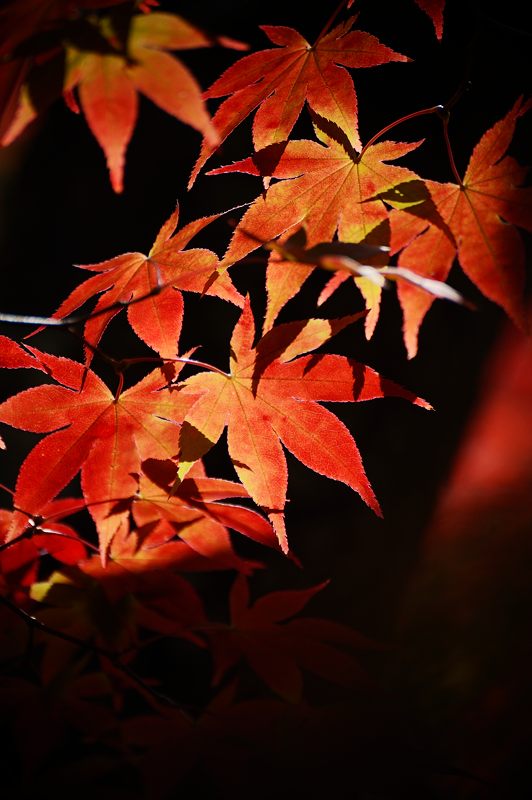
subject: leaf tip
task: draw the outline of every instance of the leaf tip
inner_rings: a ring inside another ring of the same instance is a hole
[[[123,191],[123,168],[123,167],[110,169],[110,176],[111,184],[113,191],[117,194],[121,194]]]
[[[289,556],[290,552],[286,531],[284,516],[282,512],[272,512],[268,514],[268,516],[271,522],[277,537],[281,550],[285,556]]]
[[[217,37],[217,43],[222,46],[231,49],[239,51],[246,51],[250,50],[250,46],[248,43],[235,39],[228,37],[222,35]]]
[[[421,398],[417,398],[414,402],[414,404],[426,410],[430,411],[434,411],[435,409],[430,403],[426,401]]]

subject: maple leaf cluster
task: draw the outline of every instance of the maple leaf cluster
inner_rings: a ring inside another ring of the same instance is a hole
[[[209,715],[214,713],[235,736],[246,736],[247,709],[234,696],[251,672],[278,698],[264,710],[278,723],[283,702],[302,703],[304,672],[349,688],[369,682],[357,654],[379,645],[343,625],[311,617],[293,619],[326,583],[308,589],[276,591],[251,601],[247,579],[265,565],[260,554],[265,547],[300,566],[285,519],[289,480],[285,449],[312,471],[349,486],[378,516],[382,513],[351,430],[324,403],[352,403],[394,397],[428,410],[431,404],[350,355],[330,353],[332,337],[357,325],[371,338],[378,320],[383,288],[396,281],[404,320],[404,342],[410,358],[417,354],[419,329],[435,298],[471,305],[468,299],[446,283],[455,260],[483,295],[501,306],[518,326],[524,327],[524,246],[516,226],[532,231],[532,189],[523,186],[526,171],[508,152],[519,119],[531,108],[523,97],[479,139],[462,178],[456,168],[447,124],[452,105],[420,109],[361,141],[356,71],[397,62],[407,70],[410,59],[357,27],[357,15],[338,22],[334,12],[314,44],[288,26],[261,26],[274,47],[242,56],[203,93],[194,75],[171,52],[217,45],[245,51],[247,44],[202,30],[151,2],[86,2],[28,0],[7,3],[0,16],[9,34],[0,44],[1,143],[8,147],[60,95],[74,113],[82,113],[105,155],[113,191],[123,192],[126,151],[137,121],[139,92],[204,137],[190,180],[190,187],[223,142],[251,114],[253,155],[210,171],[210,176],[242,172],[262,179],[261,192],[238,219],[224,255],[189,244],[226,213],[215,213],[179,226],[179,207],[162,225],[148,254],[129,252],[79,267],[89,273],[49,317],[2,318],[32,325],[24,340],[0,336],[0,368],[36,371],[37,382],[0,403],[0,423],[41,436],[21,463],[10,507],[0,512],[0,585],[3,627],[9,632],[13,616],[36,632],[40,642],[38,683],[10,677],[10,714],[23,716],[61,676],[60,719],[53,731],[57,741],[70,725],[84,737],[103,737],[116,723],[115,713],[134,690],[158,716],[128,716],[120,740],[138,770],[151,772],[169,741],[196,762],[208,739],[218,743]],[[214,699],[189,721],[158,684],[141,676],[142,651],[167,637],[209,656]],[[180,346],[190,292],[227,304],[238,314],[228,341],[226,368],[208,363]],[[387,139],[388,132],[406,121],[431,114],[440,119],[454,182],[441,183],[397,163],[428,143]],[[250,255],[261,248],[267,251],[265,316],[258,326],[254,299],[233,284],[235,264],[244,272]],[[226,621],[212,619],[201,596],[201,572],[234,571]],[[317,269],[330,275],[307,319],[279,323],[278,316]],[[106,333],[120,314],[151,354],[117,359],[105,352]],[[84,344],[80,362],[42,350],[32,343],[43,328],[55,326],[77,335]],[[349,282],[361,292],[365,307],[334,318],[317,316],[327,300]],[[205,463],[225,433],[234,480],[208,475]],[[443,2],[417,2],[432,20],[438,40],[443,36]],[[292,139],[293,127],[306,112],[316,139]],[[71,517],[89,515],[96,535],[86,535]],[[31,746],[25,751],[36,764],[47,751]],[[12,657],[22,657],[21,633],[17,629]],[[102,365],[114,370],[115,384],[101,378]],[[211,118],[205,101],[224,97]],[[128,385],[131,367],[145,374]],[[79,476],[81,497],[71,490]]]

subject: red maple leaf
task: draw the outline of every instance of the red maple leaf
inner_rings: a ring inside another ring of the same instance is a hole
[[[351,77],[341,65],[353,68],[371,67],[392,61],[409,61],[409,59],[384,45],[371,34],[352,29],[356,16],[320,36],[312,46],[294,29],[282,26],[260,26],[268,38],[282,49],[266,50],[246,56],[227,70],[204,94],[207,99],[231,94],[220,106],[212,120],[222,142],[255,108],[259,107],[253,123],[253,141],[256,150],[287,139],[306,100],[312,110],[344,130],[352,147],[359,148],[357,95]],[[219,144],[205,138],[200,155],[192,173],[191,183]]]
[[[117,502],[136,494],[142,461],[148,458],[174,458],[178,450],[179,426],[193,399],[177,389],[165,389],[166,380],[158,368],[135,385],[115,397],[97,375],[76,362],[28,348],[46,366],[57,385],[42,385],[28,389],[10,398],[0,405],[0,421],[24,430],[50,434],[33,448],[22,465],[18,476],[14,500],[15,506],[33,514],[56,496],[81,469],[83,494],[98,528],[102,558],[104,559],[110,542],[119,528],[127,523],[128,510]],[[28,516],[17,510],[10,526],[9,537],[13,538],[24,530],[28,523]]]
[[[185,395],[188,391],[202,395],[187,414],[180,436],[179,476],[183,478],[191,464],[216,443],[227,425],[229,453],[238,476],[254,501],[266,510],[284,551],[288,549],[284,521],[284,509],[287,487],[287,468],[281,442],[302,462],[319,473],[343,482],[355,490],[374,511],[380,513],[379,506],[365,474],[357,447],[348,430],[340,420],[315,401],[350,402],[389,396],[402,397],[424,407],[429,407],[427,403],[364,365],[344,356],[323,354],[298,357],[319,347],[333,335],[362,316],[358,314],[336,320],[313,319],[285,324],[272,329],[254,347],[255,329],[250,305],[248,300],[231,338],[230,372],[215,371],[196,374],[183,383]]]
[[[94,296],[101,293],[92,315],[85,325],[85,337],[92,347],[96,347],[108,323],[119,312],[121,303],[128,304],[127,314],[130,325],[140,338],[163,357],[170,358],[175,357],[183,319],[183,300],[180,289],[220,297],[242,308],[243,298],[234,287],[228,275],[217,273],[218,258],[212,251],[202,248],[184,249],[192,238],[219,215],[215,215],[190,222],[175,234],[180,209],[177,207],[162,226],[148,255],[137,253],[126,253],[104,262],[88,265],[77,265],[83,269],[98,273],[81,284],[65,299],[53,316],[61,318],[69,315]],[[87,364],[91,362],[92,352],[87,350]],[[113,306],[109,312],[103,313],[108,306]]]
[[[532,105],[519,98],[507,115],[484,134],[474,149],[462,183],[443,183],[425,181],[420,203],[391,213],[392,239],[392,253],[402,249],[398,263],[430,278],[445,281],[456,256],[464,271],[486,297],[499,304],[519,326],[525,326],[523,299],[525,276],[525,255],[523,242],[514,225],[532,231],[532,188],[520,188],[527,172],[512,157],[505,155],[512,139],[517,121]],[[416,353],[419,327],[434,298],[406,284],[399,285],[399,296],[404,315],[405,341],[410,358]]]
[[[207,632],[211,645],[214,664],[213,683],[218,683],[228,670],[243,658],[271,689],[288,701],[297,702],[301,699],[303,684],[301,668],[344,686],[352,686],[364,679],[364,674],[356,659],[340,648],[368,649],[377,646],[362,635],[346,626],[323,619],[310,618],[287,621],[301,610],[317,592],[323,589],[327,582],[305,590],[276,591],[260,598],[251,605],[247,581],[243,576],[238,576],[232,587],[230,597],[230,626],[211,626]]]

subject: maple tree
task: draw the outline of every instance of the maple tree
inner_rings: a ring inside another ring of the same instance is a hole
[[[165,799],[184,793],[199,778],[212,795],[243,796],[255,770],[268,773],[254,795],[268,798],[275,787],[321,797],[336,780],[341,788],[357,742],[363,753],[390,725],[377,675],[390,660],[390,632],[354,623],[344,607],[338,621],[327,618],[327,598],[334,584],[330,560],[316,566],[334,529],[345,529],[346,507],[360,509],[360,529],[378,533],[382,514],[399,528],[405,490],[423,483],[409,426],[429,426],[433,399],[420,371],[402,369],[408,359],[430,357],[431,326],[479,325],[499,307],[523,333],[527,328],[526,232],[532,231],[532,193],[518,144],[532,104],[522,88],[512,85],[488,108],[469,73],[471,53],[430,93],[408,83],[409,70],[454,57],[460,25],[477,32],[483,14],[468,15],[451,0],[401,0],[378,34],[385,4],[328,2],[307,20],[299,10],[272,6],[273,25],[240,3],[239,20],[151,0],[9,0],[0,11],[0,159],[37,148],[52,119],[57,150],[62,130],[75,131],[75,161],[86,181],[68,175],[65,206],[87,196],[95,240],[111,229],[104,246],[91,247],[86,230],[73,238],[87,278],[50,279],[49,306],[27,282],[24,304],[0,309],[0,367],[9,387],[0,400],[1,454],[14,473],[0,483],[5,502],[0,510],[0,700],[10,727],[7,757],[18,761],[9,787],[27,793],[87,779],[86,794],[121,779],[123,797]],[[397,729],[395,738],[407,766],[399,785],[416,797],[415,750]],[[467,90],[481,122],[470,135],[458,129]],[[32,256],[32,237],[17,237],[17,256],[21,271]],[[521,488],[522,470],[503,465],[501,482]],[[402,338],[389,299],[394,285],[403,321]],[[523,431],[519,461],[525,464],[531,449]],[[433,772],[454,773],[444,754]],[[360,789],[374,790],[369,765]],[[389,441],[369,441],[383,425]],[[397,22],[403,13],[413,26],[410,34]],[[379,411],[358,410],[377,398]],[[458,380],[445,397],[461,394]],[[482,519],[476,505],[467,520]]]

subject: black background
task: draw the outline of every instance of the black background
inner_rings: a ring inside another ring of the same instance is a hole
[[[455,266],[449,281],[477,304],[477,312],[437,301],[422,328],[419,355],[409,363],[401,339],[401,316],[394,292],[387,292],[374,340],[366,342],[360,330],[348,329],[334,340],[329,350],[352,355],[430,401],[437,411],[429,413],[397,400],[332,407],[354,434],[385,518],[377,519],[349,489],[310,472],[289,455],[288,532],[292,547],[303,563],[303,571],[281,558],[267,557],[268,568],[253,577],[253,593],[306,586],[331,578],[330,586],[309,606],[309,612],[342,621],[383,642],[393,642],[402,605],[420,562],[424,534],[466,425],[483,390],[482,366],[504,322],[503,312],[484,299]],[[0,260],[3,275],[1,309],[18,313],[50,314],[83,276],[71,265],[98,262],[127,251],[147,252],[159,227],[179,199],[183,223],[253,199],[260,189],[256,180],[245,176],[200,176],[190,193],[185,185],[199,149],[200,136],[144,100],[127,156],[124,194],[117,196],[111,191],[103,155],[85,123],[59,103],[16,143],[0,154]],[[532,38],[523,18],[522,2],[447,2],[443,43],[437,43],[430,21],[412,0],[361,0],[353,9],[360,11],[359,26],[414,60],[409,64],[395,63],[355,72],[362,142],[394,119],[420,108],[446,102],[466,79],[472,86],[453,111],[449,128],[459,172],[465,171],[470,152],[486,129],[507,112],[517,97],[530,91]],[[249,42],[253,51],[270,46],[257,24],[292,25],[313,42],[336,4],[300,4],[274,1],[267,4],[239,2],[166,2],[163,7],[216,32]],[[226,362],[229,335],[238,313],[219,300],[186,295],[182,350],[201,343],[201,358],[223,367]],[[452,180],[438,118],[426,117],[405,124],[394,133],[402,141],[427,137],[424,146],[401,162],[427,178]],[[239,56],[234,51],[216,48],[178,54],[205,88]],[[403,725],[420,725],[416,702],[402,693],[401,680],[379,656],[370,665],[386,684]],[[2,481],[13,486],[21,460],[37,437],[5,429],[8,450],[2,454]],[[232,276],[240,291],[251,291],[257,321],[264,308],[264,267],[260,263],[233,267]],[[280,321],[313,315],[317,295],[326,278],[317,272],[281,315]],[[138,355],[147,352],[122,322],[117,321],[102,345],[114,356]],[[250,122],[244,122],[208,164],[213,167],[251,153]],[[79,359],[81,346],[64,331],[46,331],[33,341],[36,346]],[[202,578],[202,590],[215,611],[222,609],[232,576],[223,574]],[[354,289],[346,287],[323,307],[325,317],[348,313],[363,304]],[[207,229],[196,241],[222,255],[231,232],[223,219]],[[520,122],[511,152],[524,164],[530,160],[530,123]],[[35,382],[34,377],[22,371],[2,377],[3,397]],[[213,473],[233,477],[222,442],[206,460]],[[441,796],[492,796],[487,788],[466,781],[468,789],[444,786]],[[381,779],[376,777],[364,797],[401,797],[402,788],[377,790]],[[398,731],[380,751],[388,764],[398,742]],[[304,114],[293,135],[312,136],[311,126]],[[441,749],[460,765],[462,754],[446,744]],[[19,339],[23,331],[2,323],[0,331]],[[505,796],[521,796],[510,773]],[[517,753],[515,770],[523,780],[525,757]],[[430,705],[420,726],[430,730]]]

